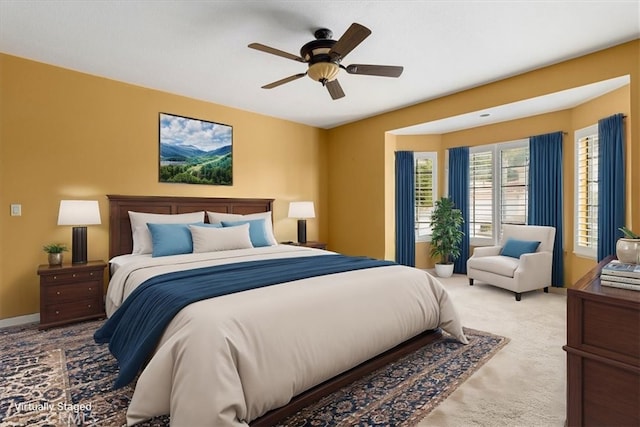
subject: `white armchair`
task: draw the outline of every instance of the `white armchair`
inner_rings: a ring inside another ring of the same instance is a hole
[[[553,250],[556,231],[554,227],[521,225],[504,225],[502,238],[498,246],[484,247],[476,247],[472,255],[467,261],[467,274],[471,287],[474,283],[474,279],[515,292],[515,301],[521,301],[521,293],[542,288],[546,293],[551,284],[552,270]],[[503,255],[503,248],[510,238],[508,250],[513,255],[518,255],[518,250],[526,246],[525,242],[535,241],[540,243],[535,252],[523,253],[518,257]]]

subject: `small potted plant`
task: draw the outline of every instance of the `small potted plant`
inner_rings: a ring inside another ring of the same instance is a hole
[[[618,229],[624,234],[624,237],[618,239],[616,246],[616,256],[620,262],[632,264],[640,264],[640,236],[626,227],[622,227]]]
[[[48,254],[48,261],[50,266],[57,266],[62,264],[63,258],[63,252],[68,251],[68,247],[64,244],[58,243],[52,243],[43,246],[43,250]]]
[[[431,245],[431,256],[440,256],[440,262],[435,264],[436,274],[441,277],[450,277],[453,273],[453,263],[460,255],[460,244],[464,234],[461,228],[463,223],[463,217],[461,211],[455,208],[454,202],[451,199],[443,197],[435,202],[435,207],[432,214],[431,223],[432,230]]]

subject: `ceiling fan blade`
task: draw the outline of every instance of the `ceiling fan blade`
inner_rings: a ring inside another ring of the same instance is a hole
[[[372,65],[359,64],[351,64],[345,68],[348,74],[352,74],[369,75],[373,76],[394,77],[398,77],[402,74],[403,70],[403,66]]]
[[[305,60],[299,56],[288,53],[281,50],[277,49],[258,43],[251,43],[247,47],[254,49],[282,57],[300,62],[305,63]]]
[[[345,96],[345,94],[342,89],[337,79],[335,79],[326,83],[326,87],[331,96],[333,100],[339,99]]]
[[[305,73],[302,73],[294,75],[282,79],[263,86],[261,87],[264,89],[271,89],[281,85],[298,79],[305,76],[307,74]]]
[[[340,58],[343,58],[363,41],[367,37],[371,34],[371,30],[357,23],[353,23],[334,45],[331,49],[329,53],[330,56],[336,56]]]

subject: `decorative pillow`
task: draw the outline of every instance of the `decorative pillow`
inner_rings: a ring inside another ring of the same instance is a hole
[[[148,229],[151,235],[153,246],[152,253],[152,257],[158,257],[172,255],[191,253],[193,252],[193,245],[191,233],[189,226],[205,225],[204,223],[188,224],[162,224],[147,223]]]
[[[500,255],[507,256],[516,258],[520,258],[521,255],[527,253],[534,253],[537,249],[540,244],[540,241],[532,241],[520,240],[508,238],[503,247]]]
[[[227,227],[232,227],[241,225],[245,224],[249,224],[249,231],[251,242],[254,247],[258,247],[271,246],[271,244],[266,233],[265,224],[265,219],[257,219],[253,220],[233,221],[221,221],[222,226]]]
[[[190,225],[189,228],[191,232],[193,244],[193,253],[209,252],[238,249],[244,249],[253,247],[250,238],[249,232],[250,224],[244,224],[238,226],[222,228],[196,226]]]
[[[241,221],[259,219],[264,219],[264,221],[266,236],[269,245],[276,245],[277,241],[273,232],[272,215],[271,211],[244,215],[213,212],[207,211],[206,213],[210,223],[215,224],[224,221]]]
[[[152,253],[153,247],[151,237],[146,223],[183,223],[181,224],[191,223],[204,222],[204,211],[182,214],[157,214],[128,211],[131,224],[133,243],[132,254],[143,254]]]

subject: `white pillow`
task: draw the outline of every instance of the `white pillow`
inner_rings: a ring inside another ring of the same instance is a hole
[[[204,221],[204,211],[181,214],[162,214],[144,213],[128,211],[131,224],[133,244],[132,254],[151,254],[153,249],[151,235],[146,223],[195,223]]]
[[[209,252],[238,249],[253,248],[250,238],[249,230],[250,224],[247,223],[242,225],[222,228],[204,227],[200,226],[188,225],[191,231],[193,243],[193,253]]]
[[[272,245],[276,245],[277,241],[274,235],[273,230],[272,215],[271,211],[244,215],[213,212],[206,211],[210,223],[215,224],[220,223],[223,221],[237,221],[241,220],[264,219],[265,221],[265,228],[266,238],[270,243]]]
[[[152,244],[152,238],[149,230],[146,224],[145,225],[136,227],[136,228],[133,232],[133,247],[132,254],[138,255],[141,254],[151,254],[153,245]]]

